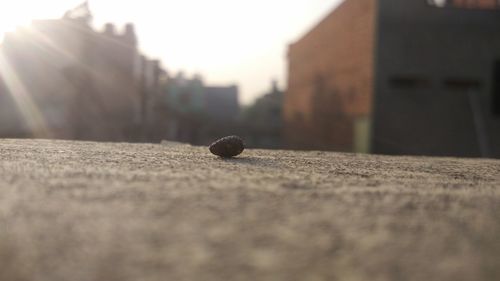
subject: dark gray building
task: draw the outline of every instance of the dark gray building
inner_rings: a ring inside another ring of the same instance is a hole
[[[283,113],[285,142],[290,148],[313,149],[394,154],[500,157],[500,1],[494,0],[345,0],[300,39],[290,45],[288,56],[288,84],[284,99]]]
[[[380,0],[378,6],[375,54],[375,88],[373,102],[372,152],[376,153],[500,157],[500,10],[496,1],[477,1],[476,5],[462,1],[448,1],[448,6],[436,5],[424,0],[408,0],[404,1]]]

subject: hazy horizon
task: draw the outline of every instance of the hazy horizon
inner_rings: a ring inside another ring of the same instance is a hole
[[[219,85],[238,84],[240,91],[240,103],[247,104],[268,90],[273,79],[277,80],[281,88],[285,88],[286,74],[286,52],[289,44],[295,41],[316,24],[342,0],[298,0],[294,1],[278,0],[271,1],[259,0],[249,2],[245,1],[215,0],[210,2],[197,0],[171,1],[158,2],[151,0],[121,2],[116,0],[99,1],[88,1],[94,17],[93,25],[98,31],[107,21],[116,24],[119,31],[124,23],[130,22],[134,23],[139,40],[139,49],[150,58],[160,59],[164,68],[172,74],[182,71],[188,78],[200,73],[206,83]],[[0,33],[14,30],[16,26],[29,24],[32,19],[58,18],[67,10],[79,4],[82,0],[57,0],[39,1],[21,0],[13,3],[0,3]]]

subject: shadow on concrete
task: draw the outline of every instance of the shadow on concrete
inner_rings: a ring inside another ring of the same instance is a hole
[[[247,156],[245,157],[224,158],[218,158],[218,160],[226,162],[236,163],[240,164],[256,166],[272,166],[276,167],[278,164],[277,162],[272,160],[272,159],[256,157]]]

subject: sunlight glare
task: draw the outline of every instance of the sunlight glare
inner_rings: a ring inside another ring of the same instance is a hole
[[[54,18],[60,17],[66,9],[68,9],[83,1],[80,0],[48,0],[44,1],[28,0],[19,0],[15,1],[0,1],[0,40],[6,32],[12,32],[19,26],[28,26],[33,19]]]
[[[14,32],[17,26],[25,25],[29,23],[29,19],[24,18],[24,16],[19,14],[11,14],[6,11],[2,11],[1,13],[0,11],[0,39],[7,32]]]
[[[0,74],[11,94],[13,99],[30,129],[30,130],[34,137],[41,138],[50,138],[51,135],[49,131],[44,118],[36,104],[32,98],[30,93],[17,75],[14,69],[10,65],[8,61],[4,56],[2,52],[0,52]]]
[[[103,25],[108,22],[115,23],[119,31],[126,22],[134,22],[139,39],[139,49],[149,57],[161,59],[163,65],[171,73],[182,71],[191,75],[197,73],[202,75],[207,83],[225,84],[236,83],[240,86],[241,96],[244,103],[248,103],[260,93],[267,90],[271,79],[278,79],[281,85],[285,85],[285,58],[287,45],[299,36],[334,6],[343,0],[298,0],[294,1],[280,0],[256,0],[252,1],[236,0],[215,0],[211,1],[199,0],[140,0],[119,1],[115,0],[89,0],[89,5],[94,17],[93,26],[98,30],[102,30]],[[4,31],[14,31],[16,26],[29,24],[32,19],[60,18],[64,12],[81,4],[85,0],[25,0],[7,1],[0,1],[0,42]]]

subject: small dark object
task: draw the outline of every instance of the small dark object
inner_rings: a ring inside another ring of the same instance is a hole
[[[228,158],[236,156],[240,154],[244,149],[244,145],[243,141],[240,137],[236,136],[227,136],[216,141],[211,144],[209,148],[210,152],[214,154],[223,158]]]

